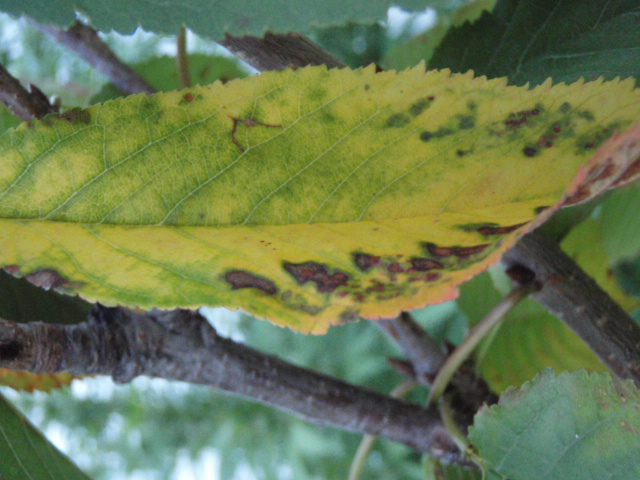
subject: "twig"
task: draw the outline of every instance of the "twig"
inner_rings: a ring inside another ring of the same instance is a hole
[[[377,437],[373,435],[364,435],[359,445],[351,465],[348,480],[360,480],[363,468],[370,453]],[[390,395],[393,398],[403,399],[417,384],[412,380],[405,380],[394,388]]]
[[[397,343],[412,366],[417,381],[422,384],[428,386],[432,383],[440,368],[446,359],[446,356],[439,346],[411,317],[408,313],[402,313],[398,318],[387,320],[382,320],[375,322],[389,337]]]
[[[24,121],[28,121],[34,118],[41,118],[48,114],[57,112],[57,108],[50,103],[45,95],[34,85],[30,85],[30,93],[21,85],[19,81],[15,78],[0,64],[0,100],[17,116]]]
[[[52,25],[41,24],[30,20],[33,25],[59,43],[80,56],[99,72],[104,75],[115,85],[126,94],[146,93],[151,94],[155,91],[140,74],[127,65],[121,62],[104,41],[98,36],[97,32],[87,25],[77,22],[67,31],[59,29]]]
[[[122,309],[97,306],[86,323],[66,326],[38,323],[20,324],[0,320],[0,366],[39,373],[69,372],[78,375],[111,375],[116,382],[127,382],[139,375],[143,375],[206,385],[296,414],[309,421],[350,431],[380,436],[402,443],[446,462],[469,466],[470,462],[462,456],[443,425],[436,410],[392,398],[374,391],[349,384],[338,379],[296,366],[219,336],[199,313],[185,311],[138,313]]]
[[[383,320],[375,323],[395,341],[406,357],[410,366],[412,376],[420,383],[426,386],[431,387],[439,371],[446,360],[446,356],[442,350],[420,325],[412,319],[409,314],[403,313],[400,317],[390,320]],[[465,431],[473,422],[473,418],[478,409],[485,404],[493,404],[497,402],[499,396],[492,392],[485,380],[478,376],[475,368],[470,364],[465,364],[463,368],[459,368],[451,380],[454,388],[448,393],[451,403],[454,407],[456,420]]]
[[[533,298],[562,320],[578,335],[615,374],[622,378],[631,379],[640,387],[640,327],[570,258],[563,252],[557,244],[548,240],[541,232],[533,232],[523,238],[503,256],[502,263],[508,267],[520,265],[531,271],[543,288],[532,294]]]
[[[505,314],[524,298],[537,288],[532,282],[515,288],[490,311],[473,329],[465,339],[452,353],[439,371],[437,376],[432,385],[428,400],[428,404],[432,404],[438,400],[442,395],[450,380],[484,337],[497,325],[499,324]]]
[[[310,65],[325,65],[329,68],[341,68],[345,66],[341,61],[305,37],[297,33],[283,34],[276,34],[266,33],[263,38],[251,37],[252,36],[237,37],[227,34],[224,40],[219,43],[255,68],[261,71],[270,70],[282,70],[288,68],[302,67]]]
[[[176,63],[181,87],[186,88],[191,86],[190,70],[186,42],[186,28],[182,27],[179,34],[177,36],[176,42],[177,46]]]

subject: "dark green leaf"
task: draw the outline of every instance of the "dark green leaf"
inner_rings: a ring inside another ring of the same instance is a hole
[[[449,68],[456,72],[464,72],[471,69],[478,75],[485,75],[490,78],[508,76],[512,84],[523,85],[528,82],[535,86],[551,76],[557,82],[572,82],[582,77],[589,81],[602,76],[606,78],[640,76],[640,31],[637,26],[640,19],[640,4],[635,0],[584,0],[578,3],[572,0],[499,0],[492,14],[486,13],[475,23],[451,29],[435,53],[430,63],[430,68]]]
[[[5,480],[49,480],[53,479],[76,480],[89,480],[87,476],[81,471],[65,456],[46,440],[40,432],[17,410],[0,394],[0,479]]]
[[[77,297],[59,294],[52,290],[46,291],[30,283],[25,278],[19,279],[0,270],[0,318],[18,322],[40,321],[50,323],[71,324],[86,321],[91,304]]]
[[[26,15],[42,23],[51,23],[65,28],[76,20],[76,11],[81,12],[97,28],[102,31],[114,30],[126,34],[132,33],[139,25],[146,30],[162,34],[176,34],[184,24],[200,36],[221,39],[226,31],[238,34],[262,35],[266,29],[278,32],[300,31],[308,32],[312,26],[337,25],[348,22],[369,23],[386,19],[387,8],[394,4],[413,11],[420,11],[429,6],[429,2],[418,0],[402,0],[394,2],[387,0],[364,0],[345,2],[338,0],[328,0],[320,2],[313,0],[291,0],[275,4],[267,1],[241,0],[227,2],[200,0],[167,0],[160,2],[148,2],[124,0],[114,0],[106,2],[102,0],[20,0],[0,0],[0,10],[17,16]],[[454,3],[435,0],[432,4]]]

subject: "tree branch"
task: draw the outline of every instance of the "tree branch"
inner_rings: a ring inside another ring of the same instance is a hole
[[[282,70],[288,68],[302,67],[310,65],[325,65],[329,68],[341,68],[345,66],[341,61],[305,37],[297,33],[283,34],[276,34],[266,33],[263,38],[259,38],[250,36],[238,37],[226,34],[225,39],[219,43],[258,70],[262,71],[271,70]]]
[[[122,309],[97,306],[86,323],[68,326],[39,323],[21,324],[0,320],[0,366],[40,373],[69,372],[76,375],[111,375],[116,382],[127,382],[139,375],[143,375],[206,385],[293,413],[311,422],[360,433],[380,436],[402,443],[446,462],[470,466],[446,431],[436,410],[392,398],[371,390],[349,384],[341,380],[290,364],[219,336],[199,313],[182,310],[141,314]]]
[[[34,118],[41,118],[48,114],[57,112],[57,108],[52,105],[44,94],[34,85],[30,85],[30,93],[21,85],[19,81],[15,78],[0,64],[0,100],[17,116],[24,121],[28,121]]]
[[[525,236],[510,250],[503,257],[502,262],[507,268],[515,266],[524,267],[535,274],[535,280],[540,283],[541,289],[530,295],[567,324],[596,354],[615,374],[622,378],[631,379],[640,387],[640,327],[586,273],[553,242],[548,239],[540,232],[534,232]],[[521,283],[518,279],[512,277],[516,282]]]
[[[155,91],[140,74],[127,65],[121,62],[108,46],[91,27],[78,22],[67,31],[59,29],[52,25],[41,24],[30,20],[33,25],[59,43],[80,56],[99,72],[104,75],[115,85],[126,94],[146,93],[151,94]]]

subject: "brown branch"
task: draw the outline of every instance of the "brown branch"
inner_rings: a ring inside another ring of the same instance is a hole
[[[183,310],[142,314],[122,309],[97,306],[86,323],[68,326],[39,323],[21,324],[0,320],[0,366],[40,373],[70,372],[76,375],[111,375],[116,382],[128,382],[138,375],[143,375],[206,385],[293,413],[309,421],[350,431],[380,436],[402,443],[446,462],[471,466],[470,462],[464,458],[444,428],[437,411],[389,397],[368,389],[352,385],[338,379],[296,366],[218,336],[213,328],[197,313]]]
[[[57,108],[52,105],[44,94],[34,85],[30,85],[30,93],[25,89],[16,78],[15,78],[0,64],[0,100],[17,116],[24,121],[28,121],[34,118],[41,118],[48,114],[57,112]]]
[[[177,52],[176,55],[176,67],[177,69],[181,87],[186,88],[191,86],[191,79],[190,74],[189,59],[187,51],[186,38],[186,28],[182,27],[176,39]]]
[[[532,272],[542,288],[531,296],[562,320],[578,335],[615,374],[622,378],[631,379],[640,387],[640,327],[569,257],[560,248],[557,244],[549,240],[541,232],[533,232],[523,238],[503,256],[503,262],[507,268],[517,266],[524,267]]]
[[[226,34],[225,39],[219,43],[239,57],[260,71],[273,70],[282,70],[288,68],[302,67],[310,65],[325,65],[329,68],[341,68],[345,66],[341,61],[305,37],[297,33],[283,34],[276,34],[266,33],[263,38],[259,38],[250,36],[238,37]]]
[[[91,27],[78,22],[67,31],[59,29],[52,25],[46,25],[31,21],[39,30],[48,35],[59,43],[80,56],[99,72],[108,78],[115,85],[126,94],[146,93],[151,94],[155,91],[140,74],[127,65],[121,62],[108,46]]]

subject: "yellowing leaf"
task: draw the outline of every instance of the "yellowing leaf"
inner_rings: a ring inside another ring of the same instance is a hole
[[[354,319],[390,317],[404,310],[455,298],[457,286],[496,261],[543,208],[580,201],[620,179],[634,164],[636,129],[618,137],[611,152],[596,157],[576,178],[576,172],[616,130],[627,129],[640,115],[640,94],[630,80],[553,86],[550,81],[532,90],[506,86],[506,80],[490,80],[440,71],[426,73],[419,67],[402,73],[310,67],[293,71],[271,72],[243,80],[151,96],[134,96],[24,125],[0,138],[0,264],[15,274],[28,275],[34,282],[105,303],[159,308],[225,305],[305,332],[324,332],[330,324]],[[598,174],[599,165],[611,164]]]
[[[61,387],[70,385],[72,380],[76,377],[68,373],[46,374],[35,374],[30,372],[14,370],[10,369],[0,368],[0,385],[8,386],[18,390],[31,392],[38,390],[47,392]]]

